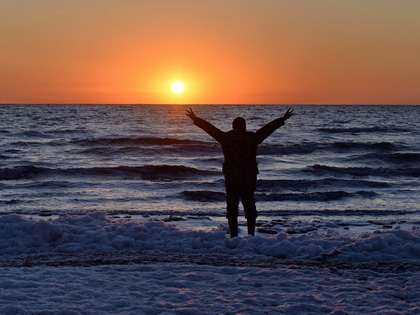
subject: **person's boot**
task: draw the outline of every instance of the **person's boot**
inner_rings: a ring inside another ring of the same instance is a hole
[[[229,225],[230,233],[231,238],[238,236],[238,221],[237,217],[235,218],[229,218],[228,221]]]
[[[254,218],[251,218],[247,219],[248,235],[250,235],[254,236],[255,234],[256,219]]]

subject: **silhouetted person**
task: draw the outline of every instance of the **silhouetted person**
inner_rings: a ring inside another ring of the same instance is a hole
[[[254,196],[258,171],[258,165],[256,158],[258,145],[262,143],[267,137],[280,127],[283,126],[285,121],[293,115],[293,110],[288,109],[283,117],[277,118],[255,132],[246,131],[246,122],[244,118],[240,117],[235,118],[232,123],[233,129],[227,132],[222,131],[203,119],[196,116],[191,108],[187,111],[186,115],[192,119],[195,125],[201,128],[221,144],[224,155],[223,172],[225,179],[226,196],[227,206],[227,218],[229,223],[230,233],[232,238],[238,235],[238,211],[239,201],[242,201],[248,228],[248,234],[254,235],[256,219],[258,215],[256,208]]]

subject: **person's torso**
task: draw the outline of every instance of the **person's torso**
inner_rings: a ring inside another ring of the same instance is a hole
[[[248,132],[244,130],[232,130],[226,133],[223,142],[221,143],[225,159],[223,167],[223,173],[226,175],[257,174],[258,170],[256,158],[258,146],[254,132]]]

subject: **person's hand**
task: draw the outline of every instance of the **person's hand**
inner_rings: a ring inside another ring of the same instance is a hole
[[[293,114],[294,110],[291,110],[290,108],[288,109],[287,110],[283,117],[282,117],[284,121],[290,118],[294,113]]]
[[[191,108],[188,110],[187,108],[186,113],[186,115],[192,119],[193,120],[197,119],[196,118],[196,116]]]

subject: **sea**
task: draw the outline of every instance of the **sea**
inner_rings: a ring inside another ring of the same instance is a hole
[[[286,219],[294,221],[304,220],[309,221],[323,220],[363,226],[367,222],[384,226],[420,224],[420,106],[366,105],[164,105],[2,104],[0,110],[0,214],[18,214],[23,216],[56,217],[66,214],[82,215],[99,211],[115,217],[136,217],[149,219],[188,220],[198,227],[211,227],[225,220],[225,191],[222,171],[223,155],[220,145],[202,130],[195,126],[185,112],[191,107],[196,115],[205,119],[224,131],[230,130],[233,119],[239,116],[246,118],[248,131],[256,131],[270,121],[283,115],[288,108],[294,109],[294,115],[259,146],[258,155],[259,170],[256,197],[260,220],[267,223]]]
[[[50,314],[54,313],[95,314],[102,313],[125,314],[279,314],[419,314],[420,264],[419,146],[420,132],[420,106],[297,105],[0,105],[0,314]],[[230,130],[232,120],[240,115],[247,120],[248,130],[255,131],[292,108],[295,114],[259,146],[258,159],[260,171],[256,196],[259,213],[255,237],[248,236],[242,208],[238,237],[230,238],[226,221],[224,182],[221,170],[223,156],[220,146],[184,114],[190,106],[196,114],[223,130]]]

